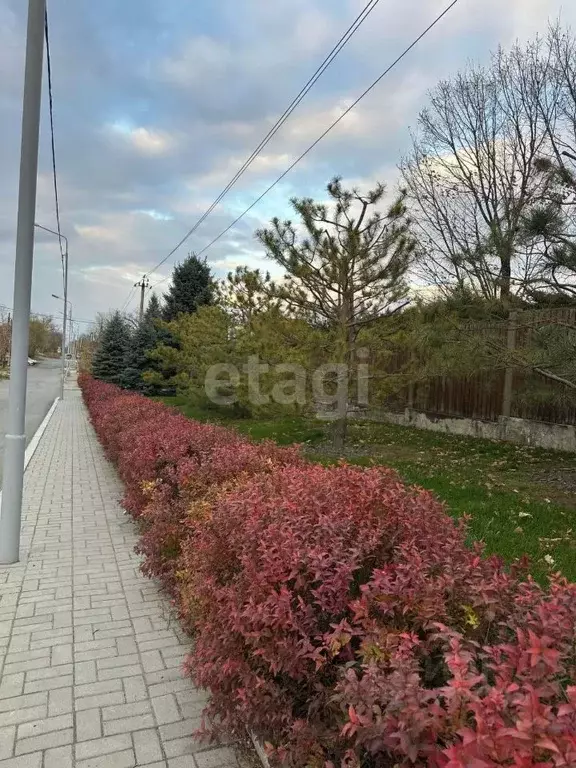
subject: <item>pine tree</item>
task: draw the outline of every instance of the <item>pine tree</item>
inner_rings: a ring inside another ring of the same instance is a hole
[[[169,291],[165,296],[165,304],[163,312],[163,319],[169,322],[176,319],[182,313],[189,314],[194,313],[200,306],[213,304],[214,286],[210,269],[205,261],[200,260],[196,255],[190,254],[185,261],[177,265],[173,271],[172,284]]]
[[[415,250],[415,243],[410,230],[410,221],[406,213],[404,191],[383,213],[379,209],[386,191],[382,183],[365,193],[343,187],[340,178],[336,177],[326,186],[331,206],[308,198],[291,200],[292,206],[301,219],[300,228],[289,221],[272,220],[270,228],[259,230],[255,235],[265,247],[268,256],[286,271],[286,280],[272,289],[284,307],[300,316],[304,316],[316,327],[325,327],[334,334],[334,362],[339,363],[334,444],[338,450],[343,447],[346,436],[349,403],[353,396],[351,389],[356,363],[356,348],[360,331],[372,325],[379,319],[395,312],[406,302],[407,288],[406,276]]]
[[[157,323],[161,316],[161,307],[157,296],[153,292],[145,313],[136,331],[126,357],[126,366],[122,378],[122,384],[123,388],[149,393],[150,387],[142,378],[145,371],[154,368],[153,362],[149,360],[149,353],[157,346],[159,339],[159,331]]]
[[[122,386],[122,378],[126,363],[126,358],[131,339],[129,327],[120,312],[116,311],[107,322],[104,328],[101,342],[99,348],[94,356],[92,371],[95,378]]]

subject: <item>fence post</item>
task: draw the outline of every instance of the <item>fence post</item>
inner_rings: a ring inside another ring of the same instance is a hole
[[[512,404],[514,368],[508,359],[505,371],[502,404],[502,417],[507,418],[511,417]],[[517,312],[512,310],[509,314],[507,334],[507,345],[506,343],[507,354],[514,352],[516,345]]]
[[[414,407],[414,384],[412,380],[408,385],[407,400],[407,408],[412,411]]]
[[[413,377],[414,373],[415,354],[411,351],[409,366],[409,372],[410,378],[407,389],[407,399],[405,409],[405,415],[410,419],[411,419],[415,401],[415,388],[416,388]]]

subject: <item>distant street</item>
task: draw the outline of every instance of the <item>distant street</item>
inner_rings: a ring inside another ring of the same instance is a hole
[[[59,395],[60,372],[61,372],[60,361],[56,360],[40,361],[36,366],[28,368],[28,383],[26,417],[26,434],[28,443],[47,413],[55,398]],[[7,427],[6,423],[8,403],[8,381],[0,381],[0,487],[1,485],[5,434]]]

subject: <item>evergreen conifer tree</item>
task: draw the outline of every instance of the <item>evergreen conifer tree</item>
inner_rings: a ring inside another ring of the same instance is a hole
[[[122,378],[122,384],[124,388],[147,393],[151,389],[142,378],[145,371],[153,369],[154,365],[149,358],[149,353],[157,346],[159,339],[159,331],[157,323],[161,316],[161,307],[157,296],[153,292],[145,313],[134,335],[127,354],[125,368]]]
[[[165,297],[165,303],[163,311],[163,319],[169,322],[176,319],[181,313],[190,314],[196,311],[199,306],[213,304],[214,285],[209,267],[206,262],[201,260],[194,254],[190,254],[183,262],[174,268],[171,287]]]
[[[126,364],[126,358],[131,339],[128,325],[120,312],[116,311],[107,322],[104,329],[100,345],[94,356],[92,368],[93,376],[98,379],[121,386],[123,374]]]

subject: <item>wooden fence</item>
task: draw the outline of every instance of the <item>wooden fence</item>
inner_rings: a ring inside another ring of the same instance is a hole
[[[520,354],[534,344],[534,335],[538,328],[555,325],[565,333],[576,337],[576,307],[517,312],[512,312],[508,321],[477,324],[471,323],[466,327],[470,332],[490,335],[493,343],[510,354],[502,354],[503,364],[463,377],[438,376],[407,386],[385,403],[386,408],[399,411],[409,408],[431,415],[497,421],[502,415],[550,423],[576,425],[576,391],[561,383],[547,379],[527,365],[506,367],[505,359],[514,360],[514,352]],[[397,373],[405,362],[397,357],[390,367],[390,373]]]

